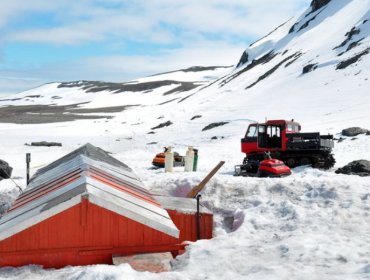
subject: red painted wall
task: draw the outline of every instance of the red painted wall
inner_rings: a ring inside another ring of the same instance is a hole
[[[112,254],[137,253],[151,251],[169,251],[178,243],[177,239],[98,206],[94,205],[83,199],[81,203],[23,231],[16,234],[0,242],[0,266],[17,266],[29,264],[40,264],[46,267],[62,267],[66,265],[80,265],[96,263],[105,263],[110,264]]]
[[[174,223],[180,231],[180,242],[187,241],[197,241],[197,219],[196,214],[191,214],[181,213],[174,210],[167,210],[170,216]],[[213,214],[201,214],[200,229],[200,239],[210,239],[214,236],[212,234],[213,232]]]
[[[185,240],[196,241],[196,220],[195,215],[182,214],[175,211],[168,211],[175,224],[181,232],[179,240],[170,236],[96,205],[92,204],[84,198],[81,203],[0,242],[0,266],[19,266],[31,264],[38,264],[48,267],[60,268],[69,265],[83,265],[103,263],[112,264],[112,254],[126,255],[128,254],[171,251],[175,255],[185,248],[180,243]],[[201,238],[212,238],[213,217],[209,214],[204,214],[201,219]]]

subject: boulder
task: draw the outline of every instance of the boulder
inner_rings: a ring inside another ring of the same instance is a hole
[[[366,160],[357,160],[351,162],[345,166],[336,170],[335,173],[339,174],[339,173],[343,174],[352,175],[366,176],[370,176],[370,161]]]
[[[13,168],[9,166],[10,165],[6,162],[0,159],[0,180],[5,179],[7,179],[11,177],[12,172]]]
[[[356,136],[360,134],[365,134],[369,133],[369,130],[358,127],[349,127],[351,128],[344,129],[342,130],[342,134],[343,136],[347,136],[351,137]]]

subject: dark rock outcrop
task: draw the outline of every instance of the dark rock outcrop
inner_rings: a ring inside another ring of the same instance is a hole
[[[247,61],[248,63],[248,53],[245,51],[244,51],[237,65],[237,67],[238,67],[246,63]]]
[[[63,145],[62,144],[58,142],[53,142],[42,141],[38,142],[33,142],[29,145],[32,146],[44,146],[46,147],[59,146],[59,147]]]
[[[313,0],[311,3],[312,12],[313,11],[315,11],[323,7],[328,4],[331,0]]]
[[[343,129],[342,131],[342,135],[345,136],[352,137],[356,136],[360,134],[365,134],[369,133],[369,130],[358,127],[349,127],[351,128]]]
[[[336,170],[335,173],[339,174],[339,173],[343,174],[352,175],[366,176],[370,176],[370,161],[366,160],[357,160],[351,162],[345,166]]]
[[[7,179],[11,177],[12,171],[13,169],[7,162],[0,159],[0,180],[5,179]]]
[[[352,28],[352,29],[345,34],[346,39],[339,45],[334,48],[335,49],[345,46],[347,43],[351,41],[354,35],[360,34],[360,29],[359,29],[355,27]]]
[[[305,66],[304,65],[302,72],[302,74],[305,74],[314,70],[317,68],[317,64],[309,64]]]
[[[273,50],[268,53],[257,59],[253,59],[248,65],[239,71],[228,77],[220,82],[220,85],[223,86],[239,76],[244,73],[261,64],[265,64],[272,60],[278,53],[274,53],[274,51]]]
[[[200,118],[203,116],[201,115],[197,115],[193,116],[190,120],[194,120],[195,119]]]
[[[339,70],[344,69],[350,65],[351,65],[359,61],[361,57],[370,53],[370,47],[366,49],[350,58],[346,60],[342,61],[336,65],[336,70]]]
[[[137,83],[139,82],[119,83],[108,82],[94,81],[82,81],[64,82],[59,84],[57,88],[80,88],[87,92],[92,92],[109,91],[116,94],[123,92],[149,92],[157,88],[165,86],[173,85],[177,85],[176,89],[173,89],[168,92],[165,92],[164,95],[170,94],[176,92],[190,90],[199,86],[199,84],[190,82],[185,82],[170,80],[162,80],[158,81],[153,81],[145,82]]]
[[[222,126],[229,123],[227,122],[219,122],[215,123],[212,123],[203,128],[202,131],[210,130],[211,129],[215,128],[219,126]]]
[[[261,81],[268,77],[276,71],[280,66],[286,62],[291,60],[295,58],[299,53],[298,51],[297,53],[296,53],[285,58],[273,67],[258,78],[257,81],[256,81],[245,88],[246,89],[248,89],[254,86]]]
[[[169,126],[173,124],[171,121],[167,121],[167,122],[162,123],[150,129],[152,129],[152,130],[161,128]]]

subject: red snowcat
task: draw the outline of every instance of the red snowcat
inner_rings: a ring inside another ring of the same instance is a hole
[[[334,166],[335,160],[331,152],[334,144],[332,135],[320,135],[320,132],[300,133],[301,127],[299,123],[293,120],[289,121],[285,120],[269,120],[264,123],[254,123],[250,124],[244,138],[241,139],[241,151],[246,154],[242,164],[235,166],[235,175],[249,176],[258,175],[260,169],[263,168],[268,153],[269,157],[280,161],[280,164],[286,165],[290,168],[303,165],[311,165],[316,168],[328,169]],[[290,175],[286,168],[282,168],[281,165],[276,165],[270,164],[269,169],[266,175],[272,177]]]

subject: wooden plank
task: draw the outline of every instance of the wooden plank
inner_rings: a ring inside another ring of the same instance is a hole
[[[223,165],[226,162],[224,161],[220,161],[212,171],[196,186],[188,193],[186,197],[189,198],[195,198],[199,192],[203,189],[208,182],[217,172]]]

